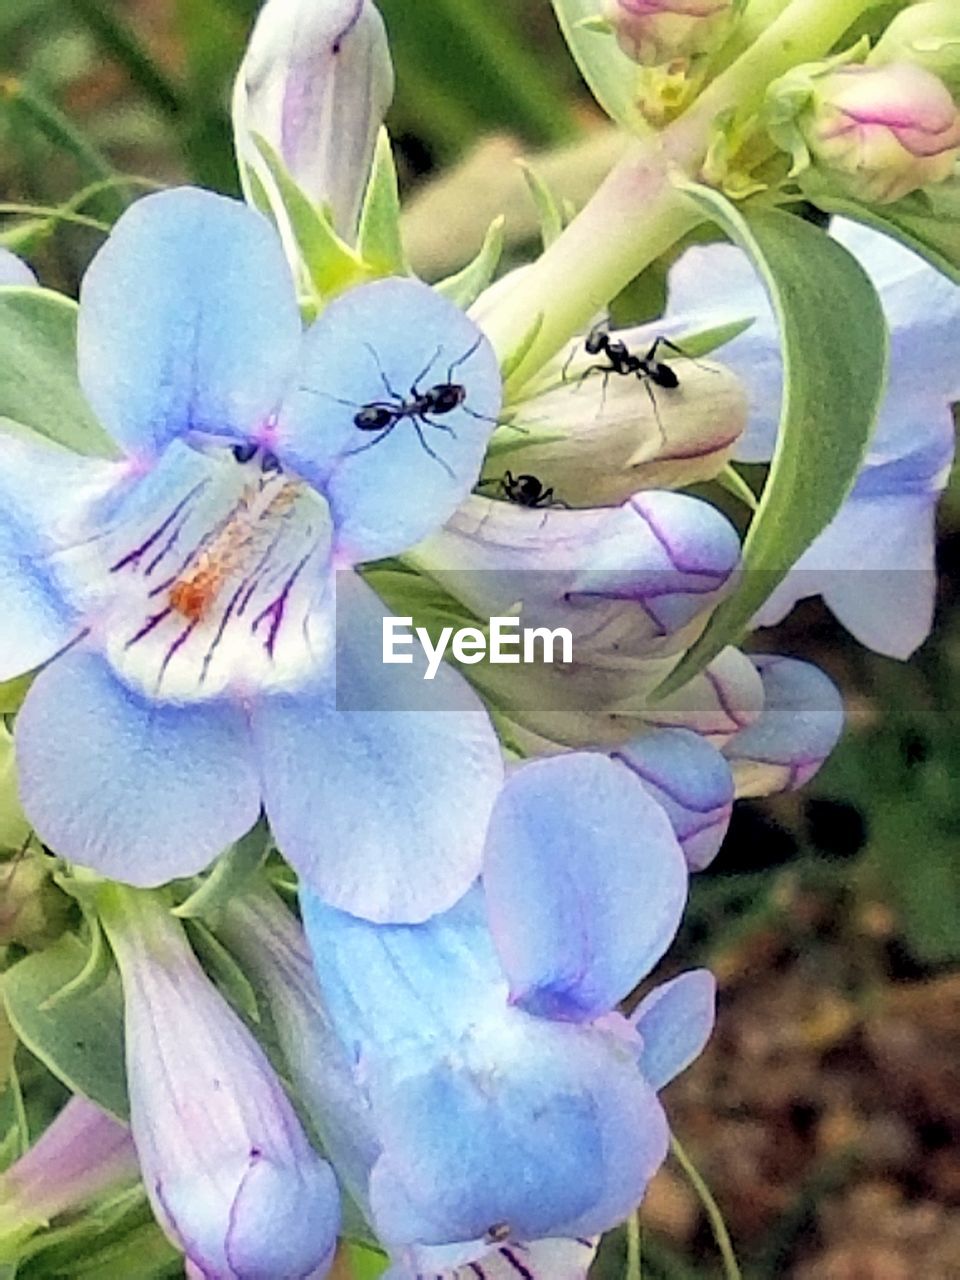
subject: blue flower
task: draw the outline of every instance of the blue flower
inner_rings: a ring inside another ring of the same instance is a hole
[[[308,890],[301,894],[305,925],[332,1024],[355,1063],[355,1078],[366,1099],[378,1153],[369,1175],[366,1207],[401,1276],[452,1271],[506,1244],[591,1237],[619,1223],[635,1207],[667,1151],[667,1122],[655,1092],[699,1054],[713,1021],[713,979],[705,972],[686,974],[651,994],[630,1021],[613,1010],[664,953],[677,928],[686,898],[687,866],[666,814],[623,765],[596,754],[574,753],[522,766],[510,777],[496,805],[488,834],[482,881],[452,910],[422,925],[376,927],[330,908]]]
[[[326,1273],[336,1248],[340,1219],[339,1193],[332,1169],[311,1147],[290,1102],[259,1044],[202,971],[178,922],[157,902],[137,891],[106,885],[99,893],[101,916],[118,963],[123,986],[126,1063],[132,1134],[147,1194],[159,1224],[194,1266],[191,1274],[223,1280],[297,1280]]]
[[[44,841],[65,857],[127,883],[148,886],[197,872],[255,822],[263,804],[285,856],[316,891],[339,907],[377,919],[420,920],[458,900],[478,872],[484,829],[503,773],[498,743],[479,701],[452,669],[427,686],[407,668],[383,667],[380,651],[381,604],[353,566],[402,552],[449,518],[476,480],[500,404],[500,374],[490,346],[469,319],[428,287],[412,280],[382,280],[336,299],[305,334],[281,244],[265,219],[237,202],[187,188],[142,199],[121,219],[84,279],[77,354],[83,391],[118,447],[118,459],[86,459],[14,434],[0,438],[0,579],[7,615],[0,647],[0,680],[43,666],[17,719],[16,746],[24,807]],[[405,411],[415,394],[448,383],[455,391],[448,412]]]
[[[878,425],[854,490],[834,520],[811,546],[757,616],[760,626],[779,622],[800,598],[820,594],[842,624],[862,643],[882,654],[905,659],[924,641],[931,627],[936,583],[934,565],[936,505],[948,479],[954,453],[953,403],[960,398],[960,378],[955,349],[955,332],[960,313],[960,289],[917,256],[888,237],[836,218],[831,233],[860,260],[878,288],[891,330],[890,380]],[[751,328],[723,348],[722,359],[743,379],[750,395],[750,423],[736,455],[745,461],[766,461],[772,456],[779,417],[782,375],[776,324],[764,292],[741,251],[726,245],[690,249],[671,271],[667,333],[757,316]]]

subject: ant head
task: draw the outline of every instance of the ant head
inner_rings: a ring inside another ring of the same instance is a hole
[[[595,355],[603,351],[607,346],[609,339],[608,333],[604,326],[598,325],[593,327],[587,335],[584,341],[584,347],[588,354]]]
[[[426,394],[424,398],[430,402],[430,412],[442,414],[451,412],[463,404],[466,398],[466,389],[462,384],[449,383],[433,386]]]
[[[537,477],[529,474],[523,474],[516,478],[516,487],[521,496],[527,499],[535,499],[539,497],[543,490],[542,484]]]
[[[249,442],[244,444],[234,446],[232,450],[233,456],[238,463],[242,465],[249,463],[256,455],[258,451],[258,447],[255,443]]]
[[[361,409],[354,415],[354,425],[359,429],[365,431],[382,431],[393,425],[396,418],[395,411],[385,405],[372,404]]]

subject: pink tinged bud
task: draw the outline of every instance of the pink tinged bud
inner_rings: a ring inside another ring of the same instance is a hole
[[[0,1177],[0,1232],[26,1225],[40,1226],[63,1213],[81,1208],[124,1183],[133,1182],[140,1174],[136,1153],[129,1128],[80,1096],[71,1099],[33,1146]]]
[[[369,0],[267,0],[255,27],[235,85],[233,108],[235,138],[238,154],[270,191],[272,182],[254,143],[254,135],[261,135],[279,155],[292,177],[317,204],[328,206],[335,229],[347,240],[354,240],[360,211],[369,178],[377,136],[393,94],[394,78],[384,25],[377,9]]]
[[[218,1280],[247,1280],[252,1277],[291,1280],[326,1274],[334,1256],[339,1226],[339,1192],[330,1166],[311,1148],[283,1088],[256,1040],[211,984],[193,954],[180,925],[151,896],[111,886],[101,894],[102,917],[119,965],[124,990],[127,1070],[132,1129],[146,1188],[156,1217],[171,1241],[186,1254],[198,1274]]]
[[[678,59],[690,59],[710,52],[722,44],[732,19],[734,5],[733,0],[604,0],[602,15],[611,26],[621,48],[631,59],[644,66],[661,66]]]
[[[924,187],[944,181],[953,174],[960,151],[960,113],[945,85],[931,72],[905,61],[879,67],[855,65],[843,66],[812,78],[812,95],[797,121],[810,160],[835,186],[853,198],[879,204],[890,203]]]
[[[923,67],[938,76],[956,97],[960,92],[960,7],[955,0],[927,0],[910,5],[893,18],[869,56],[869,65],[878,66],[906,61]]]
[[[513,423],[527,433],[504,431],[504,447],[495,454],[496,469],[483,477],[489,486],[505,473],[534,475],[556,501],[571,507],[616,506],[641,490],[681,488],[716,477],[727,464],[747,424],[747,397],[741,381],[730,371],[713,362],[691,361],[665,351],[658,358],[668,359],[678,385],[660,388],[651,380],[587,370],[598,361],[584,352],[582,338],[545,372],[546,389],[532,392],[516,409]],[[652,346],[652,330],[616,332],[615,337],[641,356]]]

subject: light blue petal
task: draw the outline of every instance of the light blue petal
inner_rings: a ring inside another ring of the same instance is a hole
[[[29,266],[9,250],[4,248],[0,248],[0,286],[34,287],[38,284],[37,278]]]
[[[388,665],[382,661],[382,603],[352,572],[338,573],[336,682],[299,695],[269,697],[253,706],[252,719],[264,783],[265,806],[280,847],[308,885],[331,905],[378,922],[418,922],[449,907],[465,893],[479,873],[486,825],[504,772],[499,744],[483,705],[460,674],[443,663],[434,681],[423,680],[417,667]]]
[[[663,954],[677,930],[688,890],[685,861],[665,811],[624,767],[598,754],[577,753],[527,764],[509,777],[491,819],[484,865],[484,881],[492,933],[510,984],[512,1003],[543,1017],[586,1021],[608,1011],[634,987]]]
[[[937,582],[935,562],[937,493],[916,491],[907,477],[904,492],[877,493],[891,478],[890,471],[907,469],[908,460],[864,473],[861,493],[855,492],[823,534],[811,545],[755,618],[754,625],[769,626],[779,622],[799,600],[819,594],[838,619],[855,638],[875,652],[905,660],[924,642],[932,627]]]
[[[667,814],[691,871],[701,871],[713,860],[720,848],[729,824],[734,797],[733,779],[724,757],[707,741],[695,733],[681,729],[666,729],[636,737],[612,754],[630,769]]]
[[[843,702],[835,685],[818,667],[797,660],[775,656],[764,656],[753,659],[764,684],[764,710],[758,721],[731,739],[722,749],[734,771],[738,795],[765,795],[779,791],[799,789],[815,775],[839,740],[844,726]]]
[[[352,1053],[367,1060],[423,1059],[445,1053],[449,1046],[468,1035],[482,1008],[501,1010],[507,1007],[507,989],[489,933],[481,889],[477,885],[452,908],[418,925],[376,925],[326,905],[314,892],[302,887],[300,896],[304,926],[327,1007],[339,1037]]]
[[[709,970],[701,969],[686,972],[674,979],[657,987],[646,996],[630,1019],[643,1040],[641,1064],[644,1075],[655,1090],[660,1090],[684,1070],[700,1055],[712,1032],[715,1018],[716,982]]]
[[[0,593],[4,609],[4,623],[0,633],[0,680],[6,680],[41,665],[76,636],[81,624],[64,600],[54,568],[54,557],[63,547],[89,533],[89,517],[98,498],[122,479],[121,470],[111,463],[77,456],[57,447],[0,433]]]
[[[425,1063],[400,1075],[373,1072],[373,1104],[385,1151],[371,1178],[371,1201],[378,1233],[392,1251],[416,1244],[439,1245],[478,1240],[492,1229],[506,1230],[519,1242],[561,1235],[589,1235],[611,1227],[637,1204],[666,1151],[666,1123],[655,1095],[644,1082],[627,1051],[597,1032],[531,1019],[515,1010],[495,1020],[478,1020],[474,1038],[444,1059]]]
[[[242,710],[227,703],[182,706],[146,701],[121,685],[101,658],[77,648],[50,665],[34,682],[16,722],[15,743],[23,807],[42,840],[61,856],[129,884],[152,886],[197,872],[254,824],[261,805]]]
[[[305,337],[300,386],[285,406],[278,429],[277,448],[288,463],[328,495],[337,529],[339,561],[345,565],[400,553],[444,523],[474,486],[500,409],[501,383],[497,360],[486,338],[462,312],[429,287],[413,280],[390,279],[355,289],[333,301]],[[390,431],[359,430],[353,419],[365,405],[397,406],[434,386],[451,383],[466,388],[465,404],[451,412],[402,417]]]
[[[79,377],[89,401],[114,439],[130,454],[148,458],[174,438],[189,432],[244,439],[265,437],[296,364],[301,326],[292,279],[278,236],[263,217],[241,203],[196,189],[184,188],[149,196],[137,202],[120,220],[91,265],[82,285],[78,340]]]

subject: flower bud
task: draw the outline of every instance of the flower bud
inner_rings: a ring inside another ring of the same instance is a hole
[[[953,173],[960,150],[960,114],[946,86],[931,72],[905,61],[880,66],[830,65],[796,68],[770,87],[768,101],[768,123],[775,142],[793,153],[795,176],[812,167],[837,190],[851,198],[877,204],[890,203],[924,187],[943,181]]]
[[[614,31],[620,48],[632,59],[643,66],[662,66],[676,59],[688,60],[712,51],[721,44],[732,21],[733,0],[604,0],[602,14]]]
[[[126,1182],[133,1182],[140,1172],[129,1128],[81,1096],[76,1096],[69,1101],[33,1146],[0,1177],[0,1236],[38,1228],[62,1213],[80,1208]]]
[[[370,172],[377,136],[393,94],[393,72],[384,26],[377,8],[367,0],[268,0],[255,26],[234,88],[233,115],[236,144],[241,163],[253,169],[269,190],[272,184],[253,139],[260,134],[279,155],[292,177],[315,202],[329,208],[334,228],[347,240],[353,241]]]
[[[926,0],[903,10],[891,21],[869,56],[869,65],[878,66],[905,61],[919,65],[938,76],[956,98],[960,93],[960,9],[955,0]]]
[[[272,1280],[293,1280],[326,1273],[335,1252],[339,1222],[338,1190],[331,1168],[310,1146],[284,1090],[258,1043],[209,981],[189,947],[181,927],[154,896],[105,884],[99,894],[101,916],[119,965],[124,992],[127,1070],[132,1130],[151,1206],[166,1234],[187,1256],[196,1274],[227,1280],[269,1275]]]
[[[726,466],[747,424],[747,397],[741,381],[722,365],[665,354],[678,385],[660,388],[650,377],[622,376],[590,369],[598,360],[585,352],[581,338],[573,349],[546,370],[543,381],[515,407],[512,423],[516,430],[504,430],[502,446],[488,462],[484,477],[485,493],[496,493],[507,474],[535,476],[544,494],[552,489],[552,501],[571,507],[617,506],[641,490],[681,488],[716,477]],[[615,339],[642,356],[652,346],[650,329],[617,332]]]

